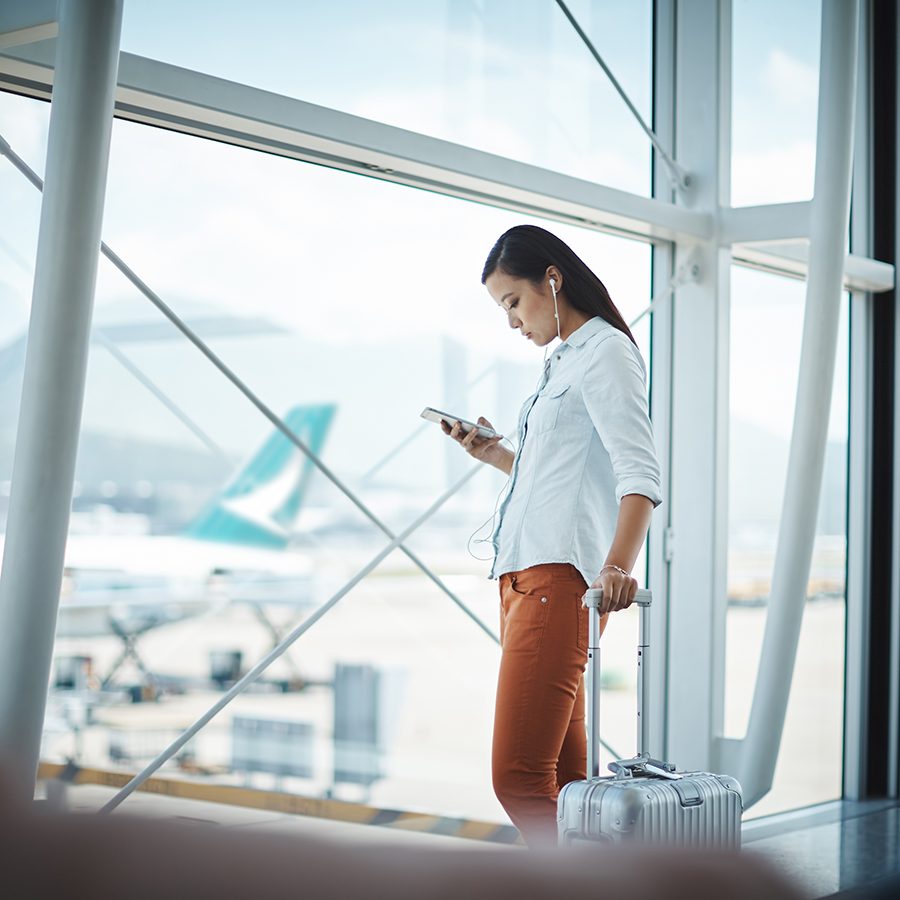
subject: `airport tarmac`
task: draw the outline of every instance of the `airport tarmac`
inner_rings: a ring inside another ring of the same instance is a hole
[[[230,830],[253,831],[329,840],[352,842],[359,846],[375,845],[387,848],[412,847],[424,849],[471,850],[520,850],[522,845],[503,845],[388,827],[373,827],[366,825],[244,807],[139,792],[134,794],[116,815],[125,814],[150,819],[171,820],[216,826]],[[66,788],[65,808],[73,813],[89,814],[98,812],[116,793],[114,788],[99,785],[83,784]]]
[[[509,822],[491,789],[490,752],[495,682],[499,648],[430,581],[392,557],[300,638],[285,659],[272,664],[271,676],[285,678],[297,672],[314,681],[331,681],[336,663],[370,664],[392,673],[383,705],[386,746],[378,764],[383,775],[370,786],[334,783],[333,692],[328,686],[313,686],[296,693],[248,693],[238,698],[195,738],[191,745],[194,767],[214,773],[201,778],[313,796],[327,796],[379,806],[502,823]],[[807,603],[785,731],[773,791],[749,811],[749,818],[833,799],[841,794],[844,601],[824,599]],[[58,726],[45,733],[43,758],[58,762],[77,751],[80,765],[136,772],[221,696],[205,689],[148,703],[101,706],[77,735]],[[137,644],[144,662],[155,672],[199,679],[208,676],[211,651],[241,650],[245,670],[268,651],[272,639],[249,606],[232,606],[212,615],[165,626],[142,637]],[[230,772],[234,716],[310,723],[313,732],[311,778],[281,777],[264,772],[248,774]],[[623,756],[634,751],[636,609],[616,615],[604,636],[603,663],[608,689],[603,691],[601,731],[608,742]],[[764,607],[731,606],[727,615],[726,734],[740,737],[746,722],[765,621]],[[448,585],[494,631],[497,627],[497,583],[470,572],[442,575]],[[102,673],[122,649],[116,638],[58,640],[56,654],[88,654]],[[268,611],[282,627],[297,613],[282,607]],[[335,568],[330,581],[339,586],[345,573]],[[122,669],[122,682],[135,679],[136,670]],[[111,741],[118,741],[118,761],[110,758]],[[172,762],[163,771],[177,772]]]

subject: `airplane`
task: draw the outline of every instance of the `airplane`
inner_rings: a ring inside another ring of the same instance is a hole
[[[67,543],[56,633],[57,638],[81,638],[114,635],[123,641],[123,654],[103,681],[107,684],[120,665],[130,656],[147,675],[134,646],[137,638],[153,629],[212,611],[232,603],[248,603],[260,610],[273,602],[307,609],[315,600],[313,561],[309,554],[290,548],[297,535],[296,525],[314,469],[313,463],[277,429],[180,535],[70,535]],[[286,425],[318,456],[337,409],[334,403],[293,407],[284,418]]]

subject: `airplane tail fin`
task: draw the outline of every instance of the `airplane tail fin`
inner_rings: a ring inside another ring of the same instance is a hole
[[[200,514],[184,533],[191,538],[259,547],[284,548],[288,543],[313,472],[313,463],[279,431],[275,431],[257,452]],[[287,425],[315,454],[319,454],[336,410],[335,404],[293,407],[283,419]]]

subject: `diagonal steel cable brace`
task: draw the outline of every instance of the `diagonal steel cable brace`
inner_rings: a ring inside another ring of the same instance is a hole
[[[701,270],[696,253],[691,253],[679,266],[666,285],[653,297],[648,305],[629,324],[629,328],[633,328],[645,317],[654,312],[659,305],[669,298],[675,289],[684,285],[698,281],[700,277]]]
[[[368,470],[359,480],[360,485],[366,484],[382,468],[413,440],[430,428],[429,423],[425,422],[415,428],[390,451]],[[498,367],[496,363],[493,363],[465,386],[466,391],[473,388]]]
[[[229,472],[233,469],[234,463],[209,435],[180,408],[177,403],[163,391],[135,364],[119,348],[100,328],[91,327],[91,340],[100,343],[126,371],[130,374],[161,403],[215,456],[221,461]],[[0,247],[16,264],[24,272],[30,277],[33,273],[31,267],[9,243],[0,238]]]
[[[262,400],[253,393],[250,389],[177,315],[105,242],[101,242],[101,251],[126,278],[223,374],[265,418],[293,444],[378,528],[391,540],[396,536],[393,531],[384,523],[350,490]],[[398,548],[499,646],[499,639],[487,625],[454,593],[444,584],[412,550],[401,544]],[[8,142],[0,135],[0,154],[7,156],[15,167],[39,190],[43,191],[43,181],[12,149]]]
[[[126,784],[117,794],[100,809],[99,815],[111,812],[179,750],[229,703],[252,683],[298,639],[343,598],[354,587],[396,549],[401,546],[403,541],[429,518],[477,472],[477,468],[471,470],[445,493],[398,536],[394,537],[388,545],[374,557],[352,578],[327,601],[296,627],[275,647],[226,692],[214,705],[201,716],[146,767]]]
[[[91,337],[103,346],[112,357],[147,390],[201,442],[223,465],[229,472],[234,468],[234,462],[203,429],[198,426],[190,417],[135,364],[120,349],[102,330],[94,328]]]
[[[671,183],[681,191],[686,191],[691,185],[691,176],[669,154],[663,146],[654,132],[644,121],[642,117],[589,38],[570,11],[563,0],[556,0],[557,4],[596,61],[600,66],[628,108],[659,154],[666,167]]]

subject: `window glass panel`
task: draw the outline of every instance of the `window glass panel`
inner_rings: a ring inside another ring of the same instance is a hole
[[[0,189],[5,213],[0,219],[0,534],[5,529],[22,383],[22,373],[32,293],[34,266],[40,217],[41,196],[4,157],[0,157]],[[0,133],[43,177],[50,106],[0,92]]]
[[[538,381],[543,353],[512,332],[479,281],[483,261],[497,235],[521,219],[505,211],[117,120],[114,126],[104,227],[105,240],[280,415],[295,407],[328,406],[332,416],[320,431],[322,460],[395,532],[407,526],[472,465],[467,456],[417,415],[426,404],[487,417],[512,434],[519,405]],[[231,669],[248,668],[270,648],[271,635],[255,606],[278,628],[287,628],[331,597],[387,543],[387,539],[317,472],[304,484],[295,518],[283,493],[303,472],[284,470],[284,480],[260,474],[259,452],[274,430],[107,261],[101,260],[70,536],[44,756],[55,761],[74,753],[83,764],[129,769],[145,763],[216,698]],[[394,553],[323,618],[267,676],[267,693],[247,693],[219,716],[168,769],[199,767],[224,783],[241,783],[492,820],[505,820],[490,785],[490,739],[498,648],[400,553]],[[490,628],[497,629],[497,583],[487,581],[488,563],[469,556],[468,540],[489,517],[506,478],[485,468],[407,543]],[[599,273],[628,321],[649,302],[649,246],[549,223]],[[603,735],[623,754],[633,751],[636,619],[630,612],[608,630]],[[357,781],[334,777],[336,757],[346,760],[346,747],[335,746],[335,716],[347,711],[347,674],[340,666],[373,666],[379,674],[365,715],[380,722],[378,740],[354,760]],[[109,613],[132,629],[155,619],[138,641],[140,657],[161,683],[187,688],[158,705],[135,708],[129,701],[142,697],[141,674],[132,661],[110,675],[122,643],[109,630]],[[241,742],[274,722],[293,723],[293,758],[310,759],[308,773],[261,770],[258,756],[285,750],[276,737],[237,766]],[[65,692],[73,682],[95,688],[109,675],[117,694],[95,723],[77,722]],[[279,537],[274,511],[284,511],[291,539],[276,552],[261,537]],[[647,320],[635,329],[645,360],[650,358]],[[38,120],[48,108],[34,101],[18,101]],[[369,765],[378,767],[371,785],[360,784]],[[473,541],[475,556],[490,555]]]
[[[728,592],[725,725],[728,736],[745,735],[761,648],[784,494],[800,357],[805,295],[805,283],[736,267],[732,268]],[[848,299],[845,294],[842,310],[822,489],[806,603],[785,728],[772,791],[749,812],[757,816],[841,797],[843,723],[848,389]]]
[[[813,192],[818,88],[821,0],[796,0],[788,4],[773,0],[734,0],[732,15],[732,166],[731,197],[733,205],[740,206],[809,200]]]
[[[447,0],[425,3],[402,0],[373,4],[361,0],[257,3],[248,18],[246,4],[232,0],[197,0],[189,4],[168,0],[134,0],[125,7],[122,44],[124,50],[579,177],[647,195],[650,190],[650,143],[556,4],[542,0]],[[647,122],[651,121],[651,3],[647,0],[623,4],[610,0],[573,0],[570,8]]]

